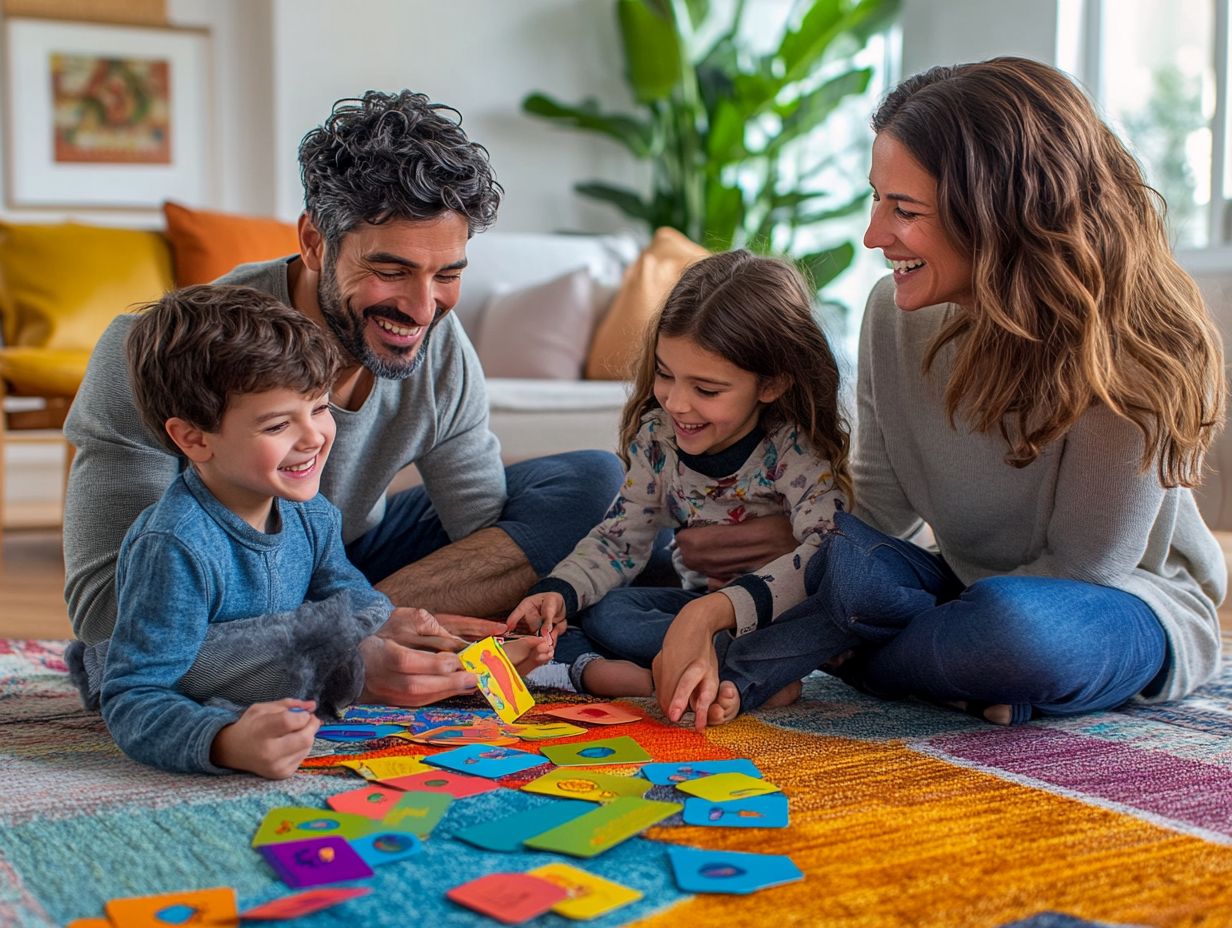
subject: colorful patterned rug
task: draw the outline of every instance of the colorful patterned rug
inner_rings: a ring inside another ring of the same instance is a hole
[[[782,830],[697,828],[671,820],[581,866],[643,891],[644,899],[590,924],[597,926],[904,926],[1064,928],[1083,926],[1232,926],[1232,669],[1187,701],[1002,729],[923,704],[874,701],[821,674],[810,677],[800,704],[763,712],[701,735],[663,723],[647,702],[634,701],[647,720],[593,735],[630,734],[659,761],[749,757],[790,799],[791,826]],[[362,782],[333,765],[339,747],[322,745],[309,770],[277,784],[250,777],[171,776],[140,767],[118,753],[98,717],[82,711],[64,673],[61,642],[0,641],[0,927],[62,925],[76,918],[100,916],[107,899],[214,886],[234,886],[241,908],[288,893],[248,844],[265,811],[279,805],[323,805],[326,796]],[[449,839],[451,831],[543,801],[523,792],[501,790],[456,801],[417,857],[377,869],[369,895],[294,922],[307,926],[465,926],[498,924],[444,899],[446,889],[489,872],[528,870],[556,857],[538,852],[504,856]],[[748,896],[690,896],[677,890],[666,866],[665,843],[789,854],[806,879]],[[386,741],[341,753],[416,751],[418,746]],[[537,928],[560,928],[573,922],[549,913],[529,923]]]

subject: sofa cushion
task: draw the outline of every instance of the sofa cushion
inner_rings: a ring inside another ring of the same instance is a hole
[[[613,290],[598,283],[586,267],[581,267],[543,283],[497,293],[490,298],[480,317],[476,349],[486,376],[502,378],[529,378],[559,380],[577,380],[581,378],[592,333],[598,320],[611,301]]]
[[[299,249],[297,228],[295,224],[272,219],[190,208],[168,200],[163,205],[167,236],[173,253],[176,287],[211,282],[242,263],[270,260],[297,253]]]
[[[159,232],[94,226],[69,222],[49,224],[0,224],[0,307],[5,345],[90,351],[111,319],[137,304],[157,299],[172,286],[171,258],[166,240]]]
[[[688,265],[710,253],[673,228],[657,229],[650,243],[627,270],[610,309],[598,326],[592,341],[585,367],[585,377],[593,379],[626,379],[635,360],[646,326],[661,307],[670,291]]]

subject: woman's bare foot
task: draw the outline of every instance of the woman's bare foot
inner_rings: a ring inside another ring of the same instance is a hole
[[[652,696],[654,692],[652,671],[629,661],[597,658],[586,664],[582,671],[582,679],[584,690],[589,694],[608,697],[633,696]]]
[[[504,640],[502,647],[520,675],[524,676],[534,669],[550,661],[554,653],[554,643],[546,637],[536,635]]]

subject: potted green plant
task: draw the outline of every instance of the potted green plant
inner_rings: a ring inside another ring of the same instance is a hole
[[[817,136],[842,102],[867,90],[873,69],[854,65],[853,58],[873,34],[886,28],[898,11],[898,0],[807,0],[790,18],[775,48],[767,54],[754,54],[744,37],[745,0],[723,5],[732,13],[717,29],[709,0],[615,0],[628,82],[640,113],[605,113],[593,98],[571,106],[539,91],[524,97],[523,111],[568,127],[608,136],[651,165],[651,190],[644,193],[597,180],[575,184],[577,193],[612,205],[649,227],[671,226],[714,251],[741,246],[760,253],[784,253],[793,256],[819,289],[848,267],[855,254],[850,240],[806,251],[801,242],[817,242],[819,226],[862,209],[868,195],[861,178],[857,194],[817,188],[816,178],[837,152]]]

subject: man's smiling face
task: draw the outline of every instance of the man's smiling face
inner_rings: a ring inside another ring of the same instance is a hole
[[[404,380],[418,367],[433,324],[457,303],[469,234],[467,219],[458,213],[449,212],[428,221],[394,220],[378,224],[363,223],[343,235],[334,255],[325,245],[317,296],[322,316],[343,349],[377,377]]]

